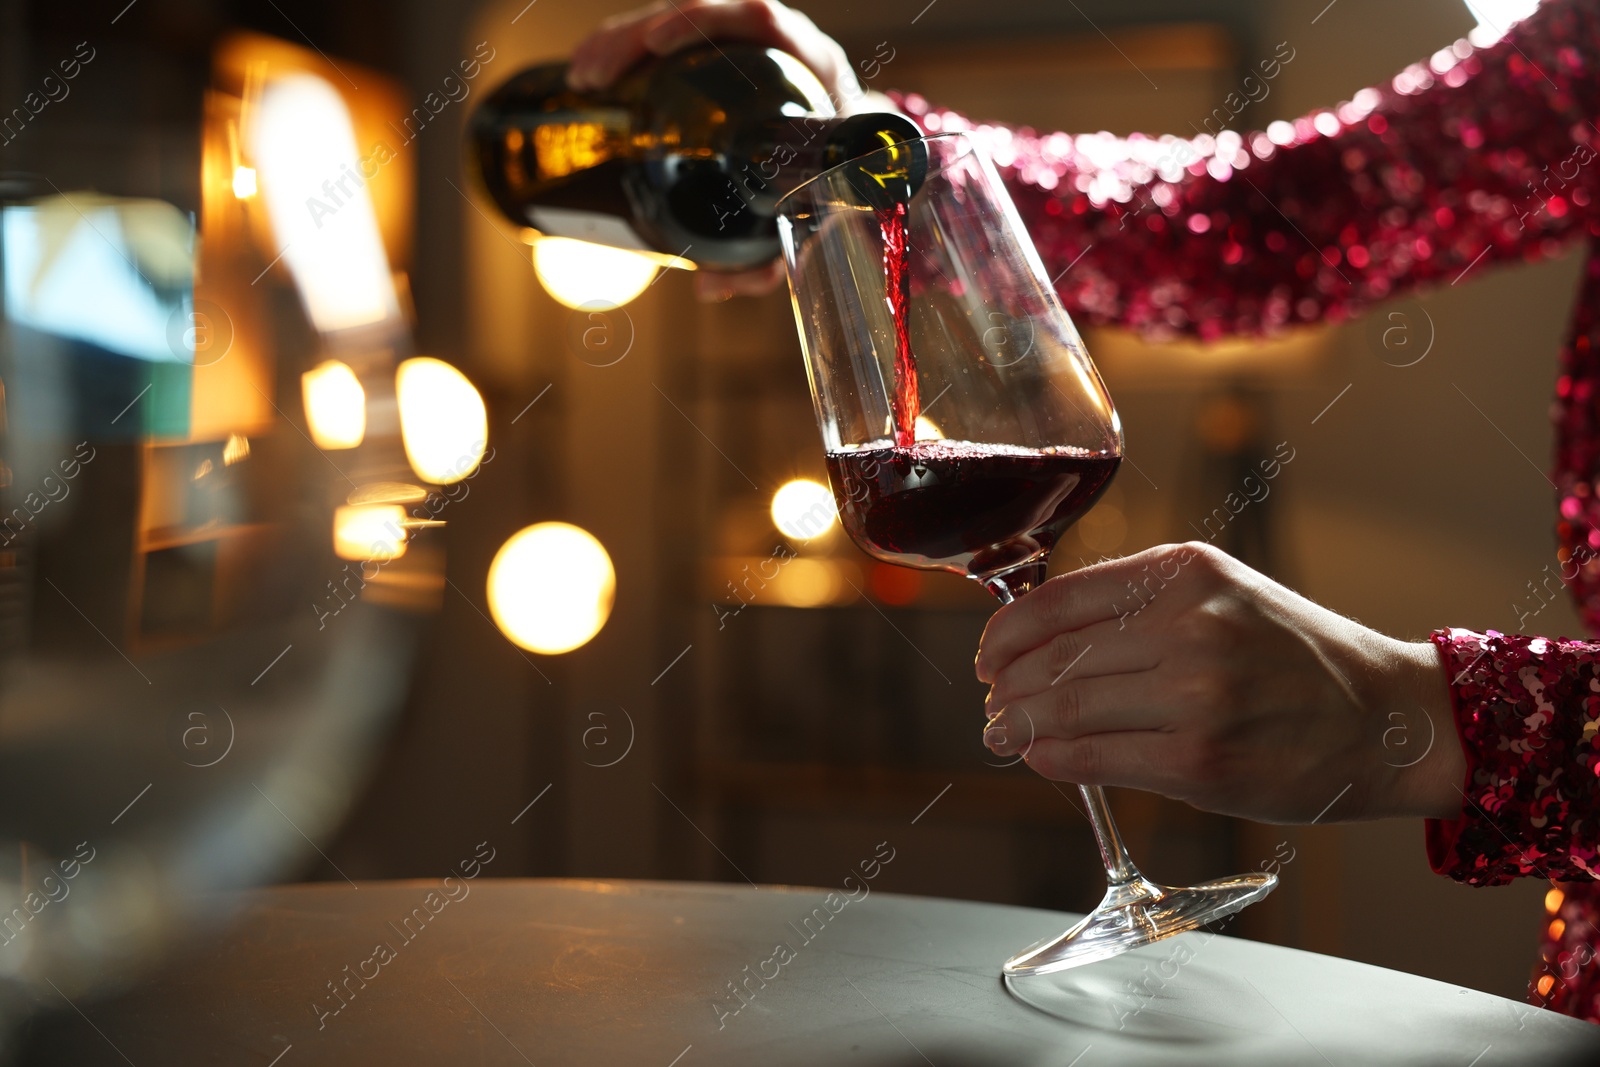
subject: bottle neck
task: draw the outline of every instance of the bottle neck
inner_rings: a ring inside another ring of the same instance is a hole
[[[888,111],[841,117],[798,116],[767,119],[751,132],[750,149],[745,158],[733,166],[731,175],[750,208],[764,215],[775,214],[778,201],[801,185],[838,164],[879,149],[920,136],[920,130],[910,120]]]

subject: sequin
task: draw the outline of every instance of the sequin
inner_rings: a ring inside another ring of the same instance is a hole
[[[1515,636],[1451,628],[1432,635],[1450,682],[1456,729],[1467,760],[1462,814],[1454,820],[1427,820],[1424,832],[1429,861],[1436,871],[1471,885],[1501,885],[1524,875],[1556,880],[1544,899],[1551,918],[1543,933],[1539,966],[1530,980],[1529,998],[1544,1007],[1600,1021],[1600,979],[1595,962],[1600,905],[1600,845],[1595,828],[1600,816],[1600,755],[1595,746],[1595,716],[1600,713],[1600,642]]]
[[[966,130],[988,142],[1049,270],[1067,307],[1081,321],[1132,327],[1154,338],[1210,332],[1247,336],[1272,335],[1300,321],[1345,317],[1409,289],[1503,263],[1545,258],[1585,235],[1595,218],[1577,203],[1600,190],[1600,166],[1592,165],[1600,135],[1589,117],[1600,113],[1600,81],[1558,58],[1565,42],[1584,41],[1600,62],[1600,15],[1584,5],[1552,0],[1499,44],[1479,51],[1463,40],[1433,58],[1465,78],[1458,87],[1444,83],[1423,62],[1331,109],[1321,109],[1293,123],[1273,122],[1264,133],[1119,138],[1104,134],[1071,137],[972,121],[911,94],[898,102],[930,132]],[[1177,298],[1160,309],[1149,298],[1156,281],[1177,283]],[[1584,436],[1586,454],[1600,447],[1600,433]],[[1170,214],[1182,225],[1161,224]]]
[[[1480,50],[1464,39],[1339,105],[1253,133],[1170,137],[1047,134],[972,121],[911,94],[898,102],[930,132],[966,130],[987,141],[1065,305],[1079,321],[1130,327],[1152,338],[1273,335],[1300,323],[1343,320],[1375,303],[1432,283],[1456,283],[1495,266],[1546,259],[1583,240],[1589,247],[1573,321],[1562,349],[1555,401],[1558,559],[1588,632],[1600,633],[1600,451],[1600,253],[1590,238],[1600,235],[1600,4],[1547,0],[1503,40]],[[1472,885],[1499,885],[1523,875],[1561,880],[1529,991],[1533,1003],[1600,1022],[1600,831],[1600,642],[1526,638],[1453,629],[1433,635],[1450,675],[1457,727],[1470,768],[1460,818],[1426,823],[1428,857],[1439,872]]]

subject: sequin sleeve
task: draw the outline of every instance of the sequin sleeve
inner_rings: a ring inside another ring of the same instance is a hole
[[[1454,820],[1428,820],[1425,829],[1428,858],[1435,871],[1472,885],[1499,885],[1527,875],[1566,881],[1591,881],[1600,877],[1600,753],[1594,742],[1600,727],[1600,642],[1513,636],[1451,628],[1432,634],[1450,680],[1456,726],[1468,765],[1462,814]],[[1454,743],[1448,730],[1440,730],[1437,743]]]
[[[1600,151],[1595,70],[1600,69],[1600,16],[1592,5],[1551,0],[1499,43],[1479,51],[1464,40],[1333,107],[1247,134],[1217,128],[1193,137],[1052,133],[974,122],[914,95],[899,96],[901,106],[930,133],[974,128],[986,140],[1069,311],[1083,321],[1132,327],[1152,336],[1261,335],[1299,323],[1341,320],[1376,301],[1428,282],[1448,283],[1498,262],[1546,257],[1589,228],[1600,185],[1591,162]]]

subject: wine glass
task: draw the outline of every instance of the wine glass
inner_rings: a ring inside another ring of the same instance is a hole
[[[981,583],[1004,604],[1026,594],[1044,579],[1048,556],[1062,533],[1095,502],[1115,474],[1123,449],[1120,421],[992,163],[971,133],[948,133],[893,145],[834,166],[783,199],[778,219],[791,293],[831,481],[843,525],[864,552],[890,564],[960,573]],[[1276,875],[1259,871],[1184,888],[1163,887],[1142,876],[1127,854],[1100,787],[1080,786],[1110,885],[1100,904],[1079,924],[1006,960],[1005,976],[1039,975],[1103,959],[1222,918],[1265,896],[1276,886]]]

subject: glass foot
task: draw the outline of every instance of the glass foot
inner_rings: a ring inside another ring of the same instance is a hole
[[[1101,903],[1077,925],[1057,938],[1042,941],[1006,961],[1002,973],[1008,977],[1046,974],[1105,959],[1224,918],[1265,897],[1277,884],[1276,874],[1256,872],[1181,888],[1162,887],[1141,877],[1109,888]]]

